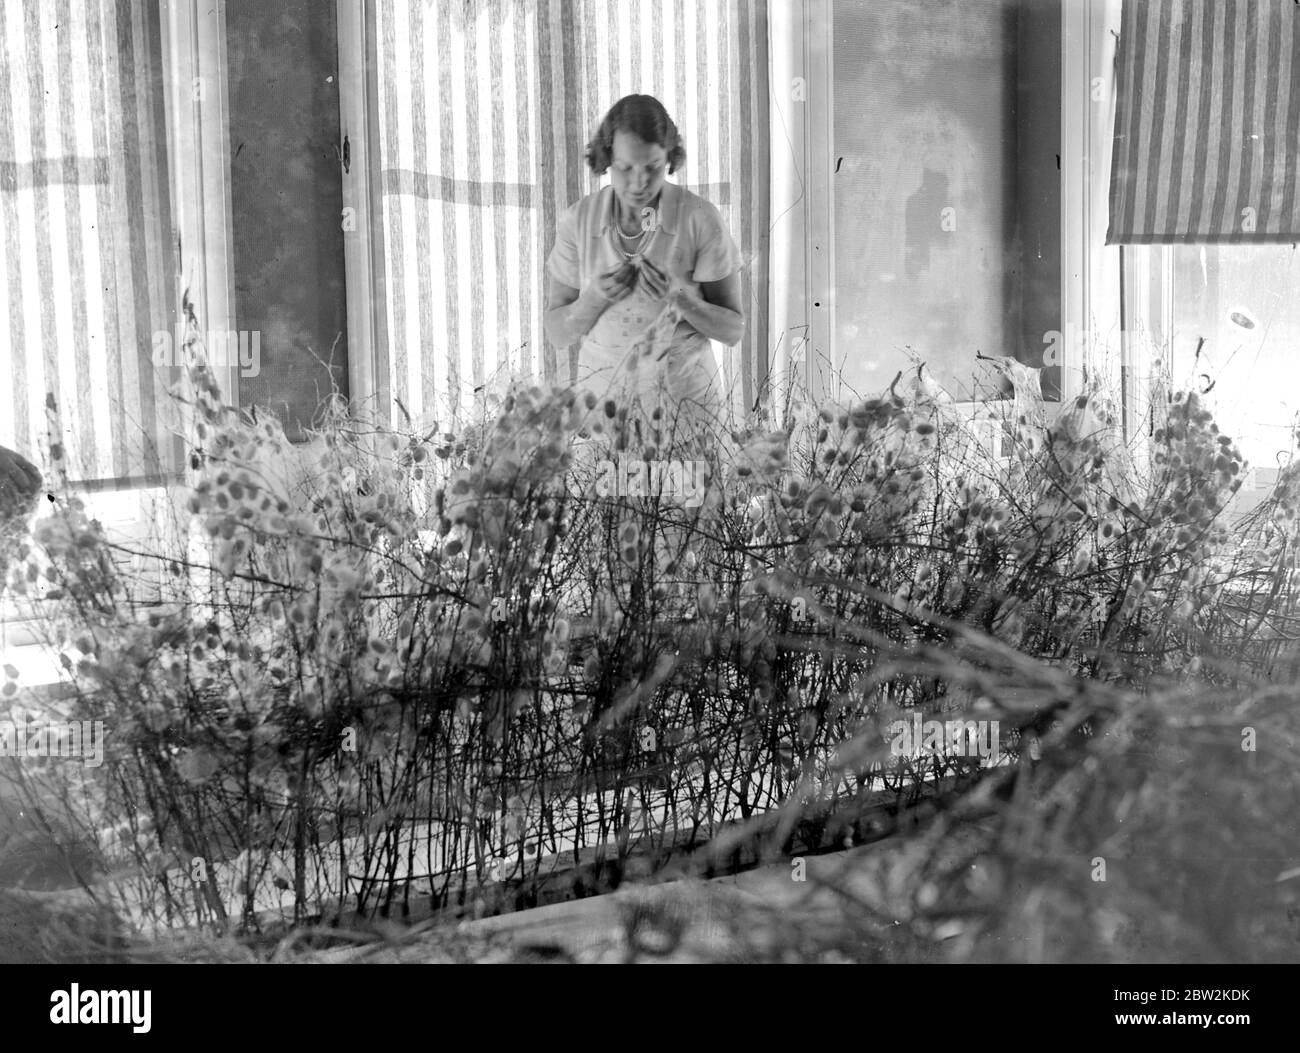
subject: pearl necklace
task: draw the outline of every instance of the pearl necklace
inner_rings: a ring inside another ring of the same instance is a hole
[[[615,242],[615,247],[624,259],[630,261],[644,256],[647,249],[657,231],[657,224],[649,229],[642,228],[638,234],[628,235],[623,232],[618,210],[618,201],[616,196],[611,195],[611,220],[618,235],[625,242],[633,242],[633,247],[631,251]]]

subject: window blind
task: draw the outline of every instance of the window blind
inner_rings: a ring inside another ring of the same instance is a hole
[[[157,4],[141,0],[57,0],[46,5],[0,0],[0,248],[0,441],[40,463],[51,439],[64,447],[69,479],[74,482],[148,481],[179,464],[179,446],[169,427],[168,378],[152,365],[154,334],[174,327],[171,299],[176,267],[166,245],[170,235]]]
[[[1300,7],[1292,0],[1125,0],[1116,60],[1116,109],[1107,244],[1242,242],[1294,242],[1300,239],[1300,150]]]

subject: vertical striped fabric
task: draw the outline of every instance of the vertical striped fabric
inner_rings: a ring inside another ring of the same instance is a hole
[[[766,282],[768,211],[766,0],[460,0],[431,4],[418,0],[376,0],[382,181],[392,396],[412,419],[453,420],[478,392],[520,374],[566,375],[571,365],[543,337],[545,264],[560,211],[601,184],[584,165],[585,145],[605,111],[625,93],[654,93],[673,115],[685,139],[687,162],[674,178],[717,205],[747,260],[742,279],[749,320],[744,342],[724,360],[737,404],[752,406],[767,367]]]
[[[1295,188],[1300,175],[1300,9],[1293,0],[1125,0],[1117,56],[1117,99],[1108,243],[1293,242],[1300,240],[1300,205]]]
[[[0,249],[0,377],[0,441],[39,462],[46,439],[46,394],[52,394],[72,481],[131,481],[175,469],[181,451],[166,425],[168,378],[152,366],[154,334],[174,327],[171,299],[176,270],[168,244],[170,228],[157,4],[141,0],[52,0],[46,3],[0,0]]]

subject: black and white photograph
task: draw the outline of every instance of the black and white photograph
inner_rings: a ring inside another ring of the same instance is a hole
[[[1300,962],[1300,10],[1296,0],[0,0],[0,965],[42,966],[32,1020],[168,1036],[193,964],[250,995],[269,983],[244,965],[340,965],[367,984],[371,965],[973,965],[938,982],[1004,992],[1073,983],[1003,966],[1080,965],[1103,992],[1057,1005],[1045,1026],[1110,1034],[1158,1025],[1248,1031],[1269,1018],[1253,968]]]

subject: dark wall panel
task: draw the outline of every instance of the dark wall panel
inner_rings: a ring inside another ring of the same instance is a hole
[[[240,404],[269,408],[283,419],[292,436],[313,419],[319,400],[331,390],[331,379],[347,395],[347,363],[336,25],[334,4],[304,0],[226,0],[230,80],[230,121],[235,258],[236,320],[239,330],[260,333],[260,373],[240,378]],[[332,370],[316,360],[332,361]]]
[[[1016,101],[1017,166],[1016,202],[1017,236],[1020,259],[1021,328],[1019,345],[1005,349],[1029,365],[1042,366],[1047,334],[1061,330],[1061,191],[1059,160],[1061,145],[1061,8],[1059,0],[1021,0],[1018,6]],[[1054,398],[1059,391],[1060,366],[1051,366],[1043,371],[1043,394]]]

